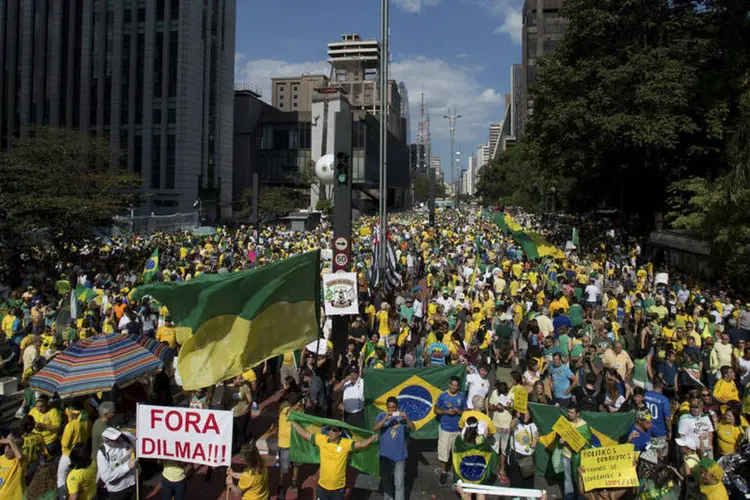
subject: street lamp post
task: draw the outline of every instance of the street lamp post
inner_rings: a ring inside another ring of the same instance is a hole
[[[386,263],[386,244],[388,232],[387,219],[387,140],[388,74],[389,52],[389,0],[381,0],[381,38],[380,71],[379,89],[380,99],[380,108],[379,112],[380,120],[380,187],[379,191],[380,233],[381,243],[379,247],[379,263],[383,277],[385,275]]]
[[[456,120],[461,118],[461,115],[458,115],[455,107],[454,107],[452,113],[449,107],[448,114],[443,116],[443,117],[449,121],[450,141],[450,147],[451,151],[450,155],[451,161],[451,178],[455,187],[454,160],[455,162],[455,150],[454,146],[455,140]],[[456,208],[458,208],[458,191],[455,194]]]

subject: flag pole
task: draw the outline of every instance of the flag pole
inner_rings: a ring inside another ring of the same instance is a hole
[[[389,0],[381,0],[381,36],[380,59],[380,107],[379,112],[380,122],[379,197],[380,232],[381,244],[379,248],[379,264],[382,276],[385,276],[386,264],[386,246],[382,244],[387,238],[387,139],[388,76],[389,42]]]

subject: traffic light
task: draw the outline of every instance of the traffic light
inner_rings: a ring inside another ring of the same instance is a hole
[[[341,185],[347,185],[349,181],[349,172],[348,157],[345,153],[341,152],[337,154],[336,175],[336,181]]]

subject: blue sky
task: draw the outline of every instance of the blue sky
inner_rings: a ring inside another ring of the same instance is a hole
[[[420,107],[420,92],[424,89],[426,106],[430,113],[433,154],[440,156],[448,178],[450,146],[447,120],[442,118],[448,106],[456,106],[460,115],[456,133],[456,149],[462,151],[465,158],[474,154],[478,145],[487,141],[490,122],[502,120],[504,110],[504,94],[510,92],[510,66],[520,61],[521,6],[524,0],[391,0],[391,78],[406,84],[409,96],[411,140],[416,141]],[[326,58],[326,43],[339,39],[342,33],[358,33],[365,39],[378,38],[380,28],[380,0],[237,0],[236,79],[254,83],[264,90],[264,99],[270,100],[270,78],[274,76],[290,76],[308,72],[329,73]]]

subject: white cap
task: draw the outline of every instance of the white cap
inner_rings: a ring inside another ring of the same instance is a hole
[[[115,441],[122,435],[121,431],[113,427],[108,427],[103,431],[102,436],[103,438],[108,440]]]

